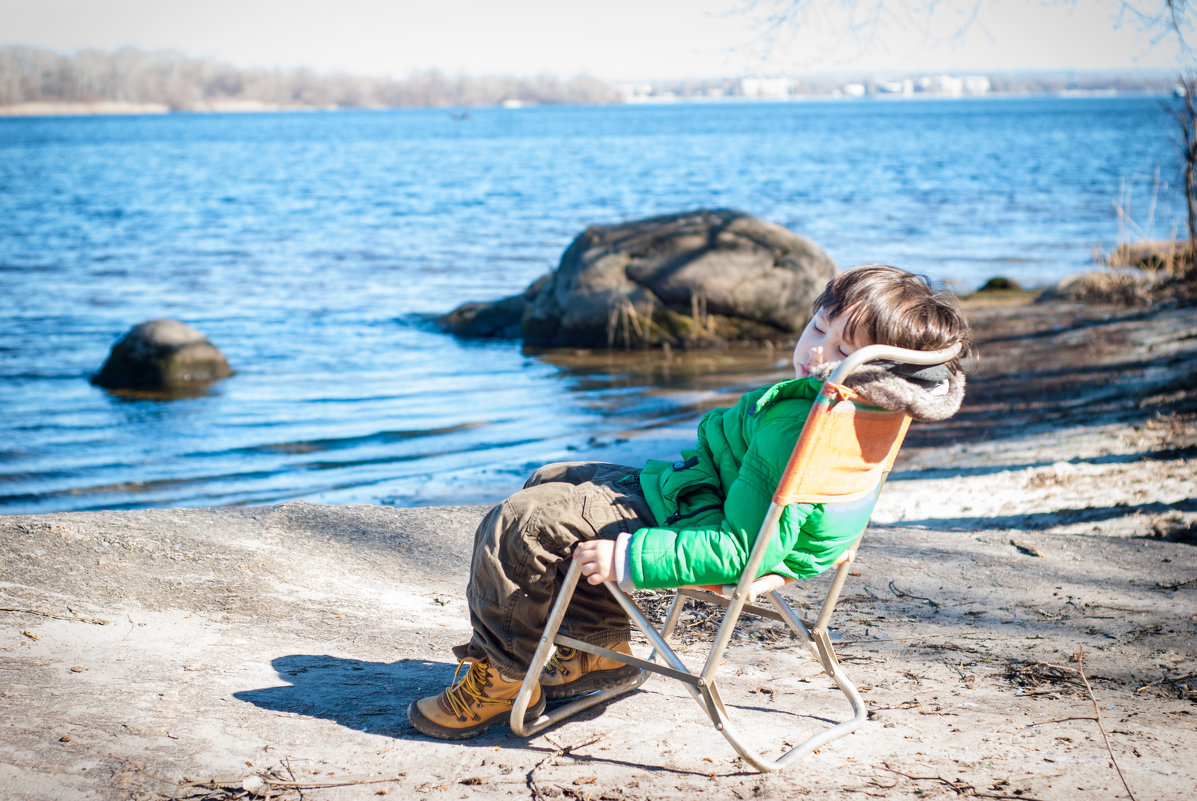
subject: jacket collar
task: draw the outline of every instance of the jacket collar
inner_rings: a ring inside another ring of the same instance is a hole
[[[792,379],[780,382],[769,387],[758,399],[752,410],[753,415],[757,413],[778,400],[799,399],[812,400],[818,395],[823,383],[823,378],[808,377]]]

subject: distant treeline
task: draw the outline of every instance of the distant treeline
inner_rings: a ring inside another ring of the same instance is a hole
[[[436,70],[415,73],[401,79],[318,72],[310,69],[253,69],[193,58],[174,51],[144,51],[128,47],[113,52],[91,49],[66,55],[30,46],[0,47],[0,109],[28,104],[125,104],[136,107],[154,106],[161,110],[204,110],[242,108],[449,106],[481,106],[508,103],[613,103],[629,99],[628,91],[640,100],[733,98],[746,95],[744,80],[729,78],[660,81],[617,87],[585,74],[564,81],[549,74],[530,78],[506,76],[452,76]],[[1074,73],[990,74],[990,91],[1001,93],[1048,93],[1073,91],[1170,92],[1176,79],[1163,74],[1145,75]],[[878,94],[877,80],[827,76],[805,76],[793,86],[792,97],[839,94],[847,81],[862,81],[870,94]]]
[[[112,52],[90,49],[67,55],[40,48],[11,46],[0,48],[0,106],[27,103],[101,103],[160,104],[175,110],[203,109],[244,102],[279,107],[369,107],[491,105],[511,101],[534,103],[606,103],[620,100],[614,88],[589,75],[563,80],[550,76],[523,78],[502,76],[460,77],[433,71],[415,73],[403,79],[367,77],[337,73],[321,73],[308,69],[248,69],[191,57],[172,51],[148,51],[126,48]]]

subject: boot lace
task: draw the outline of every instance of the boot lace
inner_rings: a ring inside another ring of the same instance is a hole
[[[451,686],[444,694],[445,701],[452,713],[461,720],[471,717],[476,719],[480,716],[473,712],[474,705],[501,704],[509,702],[499,699],[487,697],[484,691],[489,684],[489,665],[486,661],[469,662],[469,669],[459,683],[458,676],[467,662],[460,662],[454,676]]]
[[[558,646],[556,650],[546,665],[546,671],[551,675],[557,675],[568,676],[570,671],[567,664],[576,658],[579,652],[576,649],[565,646]]]

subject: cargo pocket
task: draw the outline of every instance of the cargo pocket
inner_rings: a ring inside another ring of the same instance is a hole
[[[594,538],[613,540],[623,531],[634,531],[643,525],[637,511],[625,497],[604,486],[597,488],[585,498],[582,510],[582,517],[593,532]]]

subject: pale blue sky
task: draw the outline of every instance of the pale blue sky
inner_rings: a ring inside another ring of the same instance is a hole
[[[786,27],[771,49],[760,40],[743,0],[198,0],[0,0],[0,44],[28,44],[66,52],[89,46],[110,49],[126,45],[147,49],[170,48],[243,66],[301,66],[363,74],[404,76],[414,70],[436,68],[451,73],[528,75],[547,72],[566,77],[583,71],[610,80],[831,72],[926,71],[968,72],[1033,69],[1127,70],[1175,68],[1178,51],[1171,38],[1157,45],[1120,0],[940,0],[930,36],[924,19],[908,9],[929,4],[930,0],[902,3],[859,0],[877,26],[852,34],[842,14],[813,15]],[[1164,0],[1137,0],[1134,4],[1154,11]],[[958,28],[976,10],[977,18],[961,36]],[[877,17],[870,12],[878,5],[889,9]],[[818,5],[838,10],[834,1]]]

